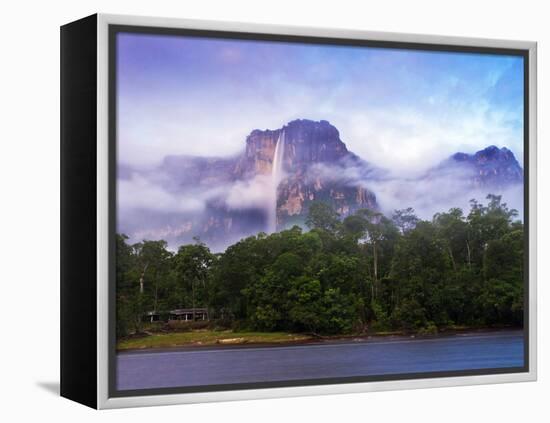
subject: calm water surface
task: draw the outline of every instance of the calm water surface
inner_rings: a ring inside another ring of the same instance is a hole
[[[119,390],[175,387],[324,378],[385,375],[409,373],[515,367],[523,367],[523,331],[503,331],[496,332],[465,334],[425,339],[400,338],[394,339],[372,339],[353,342],[285,346],[281,347],[250,347],[194,348],[174,350],[131,352],[117,354],[117,386]]]

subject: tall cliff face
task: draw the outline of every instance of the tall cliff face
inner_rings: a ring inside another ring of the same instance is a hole
[[[326,162],[333,163],[350,154],[345,145],[340,139],[338,130],[328,122],[323,120],[318,122],[309,120],[295,120],[276,130],[253,130],[246,140],[246,149],[236,168],[236,174],[240,177],[248,177],[260,174],[270,174],[272,170],[273,159],[277,142],[283,131],[285,135],[285,143],[284,166],[289,173],[314,164]]]
[[[308,166],[315,163],[335,163],[349,154],[345,144],[341,140],[338,130],[327,121],[323,120],[317,122],[309,120],[295,120],[286,125],[281,129],[284,131],[286,144],[285,157],[286,165],[290,170],[304,166]]]
[[[246,178],[253,177],[260,174],[266,175],[271,174],[276,145],[280,134],[280,130],[267,130],[263,131],[255,130],[246,138],[246,147],[244,153],[238,162],[235,169],[235,175],[239,178]]]
[[[360,165],[358,158],[350,153],[340,138],[338,130],[327,121],[295,120],[277,130],[255,130],[247,137],[245,153],[237,165],[236,172],[239,177],[252,177],[259,174],[271,175],[273,171],[273,160],[277,143],[281,138],[281,133],[284,133],[284,151],[282,168],[284,176],[278,186],[277,195],[277,228],[281,229],[295,224],[303,225],[312,201],[324,201],[329,203],[344,217],[361,208],[377,209],[376,196],[363,186],[350,184],[341,176],[349,162]]]

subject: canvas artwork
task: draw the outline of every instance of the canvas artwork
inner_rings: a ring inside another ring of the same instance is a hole
[[[282,40],[184,32],[156,33],[122,28],[114,34],[116,214],[114,387],[121,393],[228,389],[523,372],[527,366],[526,316],[525,145],[525,56],[463,49],[427,48],[381,44]]]

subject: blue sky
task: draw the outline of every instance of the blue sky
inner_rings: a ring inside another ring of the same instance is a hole
[[[295,118],[326,119],[336,126],[348,148],[366,160],[400,175],[415,175],[457,151],[474,152],[489,145],[506,146],[513,151],[520,162],[523,150],[523,63],[520,57],[459,53],[426,52],[407,50],[216,39],[122,33],[118,35],[118,163],[144,168],[155,166],[167,155],[178,154],[213,156],[236,154],[243,149],[246,136],[254,129],[275,129]]]

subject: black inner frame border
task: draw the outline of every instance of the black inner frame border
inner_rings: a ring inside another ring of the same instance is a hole
[[[150,395],[159,395],[257,389],[371,382],[486,375],[521,373],[529,373],[529,229],[529,81],[529,49],[521,49],[465,46],[444,44],[360,39],[227,31],[113,24],[108,24],[108,31],[108,200],[109,198],[108,235],[108,309],[109,330],[108,337],[108,398]],[[464,53],[518,56],[523,58],[524,85],[523,146],[524,192],[524,279],[523,283],[524,305],[523,327],[524,341],[524,367],[493,368],[449,371],[424,372],[383,375],[259,382],[143,389],[133,390],[117,390],[116,385],[116,228],[117,144],[117,53],[116,38],[119,33],[180,36],[251,41],[260,41],[291,43],[424,51],[447,53]]]

